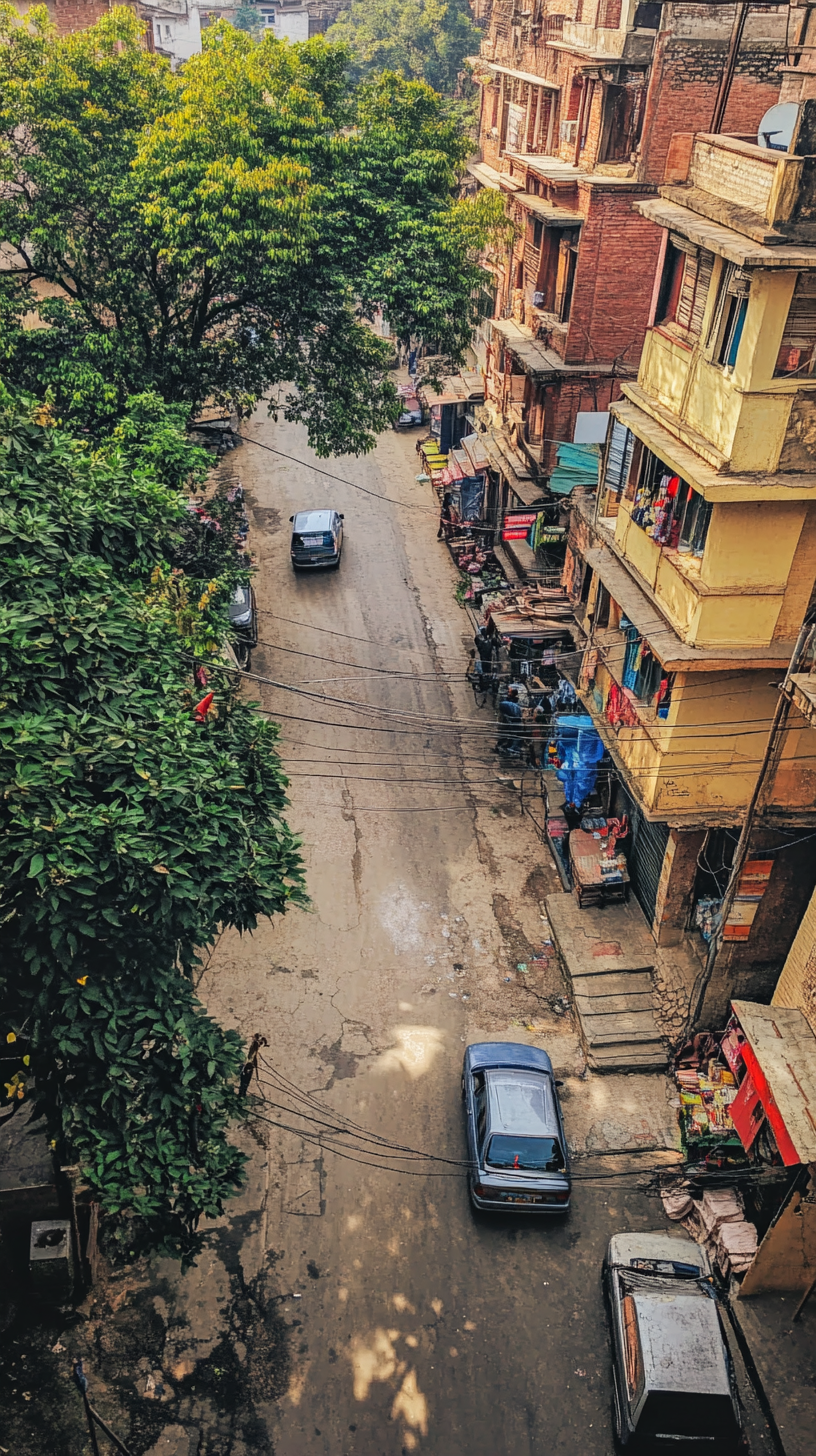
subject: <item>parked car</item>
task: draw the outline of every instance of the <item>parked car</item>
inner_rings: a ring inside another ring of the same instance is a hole
[[[293,526],[291,541],[291,556],[293,568],[329,566],[339,566],[343,542],[343,514],[333,510],[317,510],[313,511],[301,511],[289,518]]]
[[[712,1271],[705,1251],[689,1238],[664,1231],[613,1235],[608,1247],[603,1274],[612,1334],[614,1427],[617,1445],[639,1452],[664,1452],[676,1456],[720,1456],[745,1450],[740,1409],[731,1357],[725,1337],[721,1307],[710,1281]]]
[[[239,665],[246,670],[249,666],[251,650],[257,645],[258,637],[256,600],[254,590],[250,584],[242,584],[236,587],[229,609],[229,622],[234,634],[234,648]]]
[[[566,1212],[571,1204],[568,1153],[556,1083],[549,1055],[535,1048],[513,1043],[477,1043],[466,1048],[462,1078],[470,1162],[469,1191],[473,1206],[481,1210]]]

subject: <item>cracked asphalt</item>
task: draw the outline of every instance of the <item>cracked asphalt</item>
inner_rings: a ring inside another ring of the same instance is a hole
[[[250,502],[261,641],[252,662],[257,698],[282,723],[282,752],[291,780],[291,821],[302,836],[312,908],[263,925],[252,937],[224,934],[201,977],[200,994],[222,1022],[267,1037],[257,1118],[242,1140],[250,1156],[248,1185],[209,1232],[207,1254],[183,1277],[169,1261],[154,1261],[94,1289],[79,1322],[40,1353],[40,1382],[56,1391],[54,1411],[36,1432],[14,1417],[14,1456],[85,1452],[62,1350],[82,1351],[96,1405],[138,1456],[400,1456],[405,1453],[541,1456],[610,1456],[610,1362],[599,1275],[606,1242],[615,1230],[664,1227],[662,1208],[637,1174],[677,1141],[671,1087],[659,1076],[588,1077],[542,906],[560,884],[533,822],[498,778],[491,717],[476,709],[463,677],[473,632],[454,598],[455,572],[437,536],[429,489],[418,484],[414,438],[388,434],[366,460],[315,461],[302,430],[258,415],[247,436],[307,463],[298,464],[247,443],[224,460],[223,474],[243,481]],[[452,1165],[383,1167],[384,1155],[360,1141],[342,1157],[328,1146],[322,1121],[339,1115],[380,1138],[455,1161],[464,1155],[459,1073],[465,1042],[494,1037],[546,1046],[562,1078],[566,1127],[581,1173],[567,1219],[474,1218],[459,1169]],[[288,558],[288,518],[295,509],[332,505],[345,513],[346,541],[339,571],[294,576]],[[771,1450],[743,1378],[756,1456]],[[6,1357],[20,1363],[32,1349],[15,1335]],[[447,731],[454,717],[467,725],[460,735]],[[315,464],[353,484],[326,479]]]

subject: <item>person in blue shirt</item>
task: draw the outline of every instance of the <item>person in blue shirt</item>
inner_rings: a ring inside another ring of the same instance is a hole
[[[494,751],[510,755],[521,755],[521,726],[523,715],[518,699],[518,690],[511,687],[501,699],[498,706],[499,720],[499,729],[498,740]]]

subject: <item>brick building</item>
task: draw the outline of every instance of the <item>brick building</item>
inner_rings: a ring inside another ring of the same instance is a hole
[[[474,345],[486,378],[486,404],[491,427],[501,430],[539,488],[557,464],[558,442],[573,442],[578,414],[600,416],[620,394],[621,381],[635,376],[646,328],[661,241],[660,230],[633,207],[663,181],[673,133],[709,129],[726,63],[736,6],[637,3],[633,0],[535,0],[523,12],[510,0],[476,0],[475,13],[487,32],[473,71],[482,88],[479,158],[468,167],[474,185],[503,191],[518,235],[505,256],[490,259],[496,287],[495,317],[480,330]],[[733,133],[754,134],[764,111],[778,100],[788,10],[783,6],[749,12],[730,85],[723,125]]]

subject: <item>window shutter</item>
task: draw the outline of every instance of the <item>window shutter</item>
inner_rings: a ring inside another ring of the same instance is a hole
[[[618,420],[614,420],[608,450],[605,479],[606,488],[619,493],[627,481],[634,445],[634,437],[631,431]]]
[[[783,346],[794,348],[806,348],[813,345],[816,338],[816,273],[800,272],[791,302],[782,340]]]
[[[683,273],[677,305],[675,322],[681,327],[687,330],[691,329],[696,289],[698,268],[698,261],[696,257],[686,255],[684,263]]]
[[[713,269],[714,255],[706,251],[700,251],[697,261],[695,293],[691,313],[691,318],[689,330],[695,337],[700,337],[702,332],[703,318]]]

